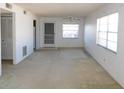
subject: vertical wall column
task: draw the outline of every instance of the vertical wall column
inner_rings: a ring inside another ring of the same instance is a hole
[[[0,9],[0,77],[2,75],[2,71],[1,60],[1,7]]]

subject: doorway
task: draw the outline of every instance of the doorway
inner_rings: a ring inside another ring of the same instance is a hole
[[[35,51],[36,49],[36,20],[33,20],[33,47]]]
[[[2,65],[11,64],[15,63],[14,62],[13,51],[13,13],[3,9],[0,10],[2,10],[1,13],[1,17],[0,15],[1,19],[1,59]]]
[[[44,23],[44,43],[45,47],[52,48],[50,47],[55,47],[55,39],[54,26],[56,24],[52,23]]]

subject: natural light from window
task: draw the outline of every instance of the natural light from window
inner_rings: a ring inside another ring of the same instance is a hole
[[[63,29],[63,38],[78,38],[79,26],[78,24],[63,24],[62,31]]]
[[[113,51],[113,52],[117,52],[117,41],[118,27],[118,18],[119,14],[117,13],[115,13],[110,15],[97,19],[97,44],[106,48]]]

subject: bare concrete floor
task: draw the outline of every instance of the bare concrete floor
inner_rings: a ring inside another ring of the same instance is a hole
[[[13,65],[6,61],[7,62],[3,62],[3,74],[1,78],[0,76],[0,88],[21,88],[40,89],[57,89],[59,88],[64,89],[66,88],[71,89],[94,88],[122,88],[118,83],[114,81],[106,71],[89,56],[81,49],[60,49],[58,50],[44,50],[38,51],[34,53],[29,57],[22,62],[16,65]]]

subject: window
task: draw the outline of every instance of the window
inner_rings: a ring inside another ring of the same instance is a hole
[[[63,38],[78,38],[79,26],[78,24],[63,24],[63,29],[62,27],[63,31]]]
[[[120,14],[117,13],[115,13],[110,15],[97,19],[97,44],[102,46],[108,49],[114,51],[112,52],[117,52],[117,41],[118,27],[118,15]]]

